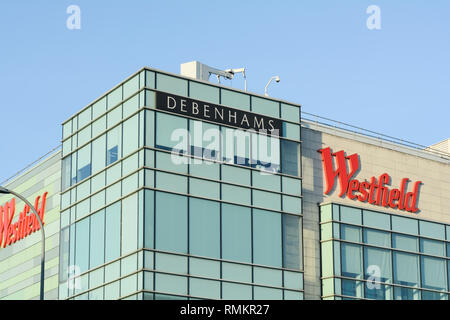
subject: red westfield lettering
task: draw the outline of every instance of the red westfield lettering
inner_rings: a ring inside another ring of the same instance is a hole
[[[38,230],[40,230],[40,226],[36,217],[32,212],[29,206],[25,204],[23,211],[19,213],[19,217],[16,223],[12,223],[15,212],[15,200],[14,198],[2,206],[0,204],[0,248],[8,246],[24,238]],[[47,194],[49,193],[45,192],[42,197],[38,196],[35,200],[35,207],[44,225],[44,217]]]
[[[412,192],[407,192],[407,188],[408,178],[402,179],[400,189],[393,189],[389,190],[386,186],[390,184],[391,178],[387,173],[381,174],[378,179],[376,177],[372,177],[369,182],[352,179],[359,169],[360,165],[358,155],[354,154],[346,156],[344,151],[340,151],[332,153],[330,147],[318,150],[322,156],[324,176],[325,176],[325,189],[324,194],[330,194],[334,187],[336,178],[338,178],[340,189],[339,197],[346,196],[352,200],[356,199],[360,201],[384,207],[396,208],[414,213],[418,211],[417,202],[419,188],[422,183],[421,181],[415,182]],[[333,168],[333,156],[336,160],[336,168]],[[347,170],[347,160],[349,164],[349,170]]]

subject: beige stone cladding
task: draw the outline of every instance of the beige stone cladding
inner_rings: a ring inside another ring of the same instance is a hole
[[[404,216],[436,222],[450,224],[450,158],[435,155],[425,151],[410,148],[373,138],[341,130],[306,122],[302,126],[302,165],[303,187],[304,241],[305,299],[320,299],[320,281],[319,204],[332,202]],[[408,191],[412,191],[415,181],[422,181],[419,191],[417,206],[420,210],[415,213],[380,206],[349,199],[346,195],[339,197],[340,189],[336,178],[335,187],[329,195],[324,195],[325,181],[323,172],[321,155],[317,150],[330,147],[332,152],[344,150],[347,156],[355,153],[359,155],[360,170],[353,178],[359,181],[370,180],[373,176],[377,178],[384,173],[388,173],[391,178],[389,189],[395,188],[400,189],[402,178],[409,178]]]

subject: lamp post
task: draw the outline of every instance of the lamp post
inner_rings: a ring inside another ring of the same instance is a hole
[[[266,85],[265,88],[265,96],[269,97],[267,96],[269,96],[267,90],[269,85],[272,81],[272,80],[276,79],[275,80],[278,84],[280,81],[280,80],[279,76],[273,76],[273,78],[272,76]]]
[[[45,234],[43,224],[41,218],[37,212],[34,206],[25,198],[21,195],[13,191],[12,191],[0,186],[0,194],[11,194],[15,196],[20,199],[27,204],[35,215],[40,225],[41,232],[42,238],[41,243],[42,241],[41,262],[41,267],[40,288],[40,300],[44,300],[44,281],[45,259]]]

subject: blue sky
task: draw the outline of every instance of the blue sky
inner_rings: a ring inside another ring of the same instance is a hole
[[[421,144],[428,145],[450,137],[449,123],[450,113],[450,0],[421,1],[415,0],[383,1],[379,0],[253,1],[159,1],[48,0],[33,1],[16,0],[0,2],[0,125],[2,134],[0,138],[0,181],[4,180],[60,143],[62,122],[141,67],[147,66],[178,73],[180,63],[196,60],[218,68],[247,67],[248,90],[262,94],[270,76],[279,75],[282,82],[270,86],[270,95],[301,104],[306,111]],[[81,30],[68,30],[66,8],[73,3],[81,8]],[[381,10],[381,30],[368,30],[366,8],[376,4]],[[238,75],[230,85],[243,89],[243,79]]]

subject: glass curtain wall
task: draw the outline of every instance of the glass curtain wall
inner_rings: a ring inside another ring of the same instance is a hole
[[[303,299],[302,220],[302,206],[300,148],[300,107],[145,69],[115,88],[63,124],[63,165],[61,203],[60,299]],[[243,140],[238,136],[247,134],[238,129],[165,113],[155,109],[155,89],[283,119],[283,136],[279,138],[251,132]]]
[[[432,222],[334,204],[321,206],[322,285],[324,299],[365,299],[398,300],[448,300],[449,289],[450,251],[450,226]]]

